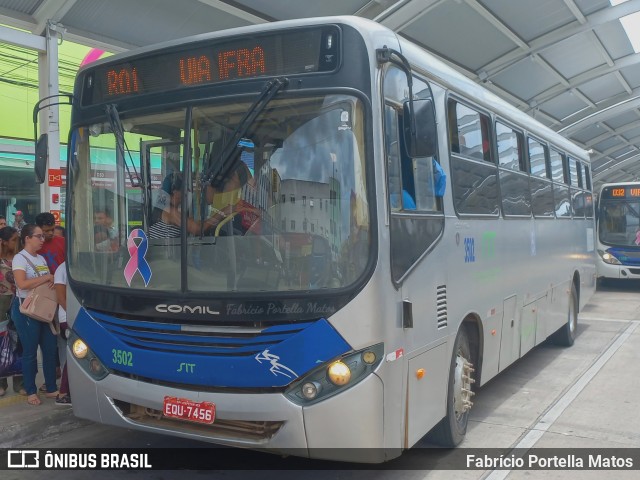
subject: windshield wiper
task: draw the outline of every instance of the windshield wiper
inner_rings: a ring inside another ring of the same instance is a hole
[[[277,93],[288,85],[289,81],[285,76],[279,78],[275,78],[267,82],[258,96],[251,105],[236,127],[231,136],[224,144],[217,159],[209,164],[208,168],[203,174],[201,178],[201,198],[205,197],[206,189],[207,185],[212,183],[213,180],[221,181],[228,175],[232,168],[233,164],[231,163],[227,165],[227,161],[241,148],[240,142],[257,117],[266,107],[270,101],[274,98]],[[205,210],[203,201],[201,203],[200,213],[201,227],[201,236],[203,235],[204,225]]]
[[[105,109],[110,126],[110,127],[116,139],[116,145],[122,157],[124,165],[129,177],[132,187],[141,187],[140,177],[137,171],[129,149],[124,138],[124,128],[120,119],[116,106],[113,104],[106,104]],[[127,154],[136,177],[132,176],[131,171],[127,163]]]
[[[226,165],[228,159],[232,157],[240,147],[239,143],[255,120],[277,93],[289,84],[289,80],[285,77],[273,79],[266,84],[256,100],[254,101],[238,124],[231,136],[226,142],[221,150],[217,160],[211,163],[202,177],[202,184],[203,188],[214,179],[223,179],[229,173],[232,165]]]

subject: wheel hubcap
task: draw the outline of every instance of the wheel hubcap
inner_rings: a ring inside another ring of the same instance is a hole
[[[471,377],[474,371],[473,366],[462,354],[458,353],[456,360],[454,383],[454,406],[456,419],[460,419],[466,412],[468,412],[473,404],[471,398],[476,394],[471,389],[471,385],[476,381]]]

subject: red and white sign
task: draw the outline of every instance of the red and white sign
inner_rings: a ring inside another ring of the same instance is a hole
[[[55,224],[58,225],[60,225],[61,217],[61,211],[59,210],[50,210],[50,213],[53,214],[55,220]]]
[[[62,169],[49,169],[48,174],[48,183],[50,187],[61,187],[62,185]]]

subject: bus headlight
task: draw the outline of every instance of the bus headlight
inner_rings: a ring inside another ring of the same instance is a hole
[[[86,356],[88,352],[88,347],[82,340],[78,338],[73,342],[72,347],[72,352],[77,359],[84,359]]]
[[[339,359],[330,362],[328,366],[325,364],[312,371],[300,378],[285,391],[285,395],[296,404],[306,406],[332,396],[360,382],[376,369],[382,360],[384,351],[384,344],[381,343],[368,348],[348,354]]]
[[[608,264],[617,265],[621,265],[621,262],[613,255],[607,251],[607,252],[600,250],[598,250],[598,252],[604,262]]]
[[[311,400],[315,399],[322,389],[320,384],[316,382],[307,382],[302,386],[301,393],[307,400]]]
[[[331,364],[328,369],[327,372],[329,380],[335,385],[340,386],[346,385],[349,381],[351,377],[351,372],[349,368],[346,364],[341,361],[338,361]]]
[[[97,356],[81,338],[77,335],[73,329],[70,329],[68,343],[71,347],[71,351],[74,357],[85,372],[89,374],[94,380],[101,380],[106,377],[109,373],[107,369]]]

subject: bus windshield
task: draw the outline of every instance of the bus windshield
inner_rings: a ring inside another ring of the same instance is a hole
[[[599,239],[601,243],[613,246],[640,246],[640,199],[612,200],[602,199],[600,202],[598,224]]]
[[[68,260],[71,279],[84,283],[122,288],[180,292],[262,292],[344,288],[352,284],[363,274],[370,255],[370,217],[365,178],[364,106],[359,99],[346,95],[321,95],[273,99],[243,131],[242,139],[232,140],[239,123],[253,104],[252,99],[169,109],[143,116],[121,111],[117,122],[105,115],[104,121],[76,128],[72,133],[71,186],[69,190],[71,255]]]

